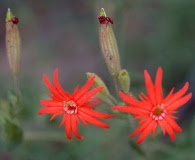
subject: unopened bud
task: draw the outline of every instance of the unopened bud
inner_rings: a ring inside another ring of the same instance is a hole
[[[124,70],[121,70],[119,74],[119,78],[118,78],[122,89],[125,93],[129,92],[130,84],[130,77],[127,71],[128,70],[122,69]]]
[[[94,84],[93,85],[94,87],[98,87],[103,86],[104,88],[102,91],[97,94],[102,100],[110,104],[112,104],[111,100],[109,98],[110,94],[107,88],[107,87],[101,78],[94,73],[87,72],[86,74],[88,79],[89,79],[93,76],[95,76]]]
[[[119,53],[115,37],[112,29],[111,24],[113,24],[113,20],[109,17],[106,17],[106,14],[103,8],[102,8],[100,12],[100,16],[98,17],[100,24],[99,34],[100,38],[100,44],[103,55],[107,65],[108,69],[111,74],[112,75],[117,77],[121,68],[120,64],[120,60]]]
[[[19,19],[15,16],[13,15],[9,8],[8,9],[6,17],[6,50],[8,58],[10,68],[14,76],[17,76],[19,74],[20,68],[20,53],[21,55],[20,46],[20,37],[18,28],[17,23],[18,25]]]

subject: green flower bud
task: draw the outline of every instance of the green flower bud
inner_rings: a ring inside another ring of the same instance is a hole
[[[16,76],[19,74],[20,66],[20,53],[21,55],[20,46],[20,37],[18,28],[17,23],[18,25],[19,19],[15,16],[13,15],[9,8],[8,9],[6,17],[6,50],[8,58],[9,64],[11,70],[13,75]]]
[[[129,93],[130,83],[130,77],[127,71],[128,70],[122,69],[124,70],[121,70],[119,74],[119,79],[118,77],[122,90],[127,93],[128,91]]]
[[[109,95],[110,94],[105,84],[101,78],[94,73],[87,72],[86,74],[88,79],[89,79],[93,76],[97,77],[95,78],[93,86],[96,87],[98,87],[103,86],[104,88],[101,92],[103,93],[101,94]]]
[[[94,87],[98,87],[103,86],[104,88],[102,91],[97,94],[103,101],[107,102],[107,103],[112,105],[112,102],[109,97],[110,97],[110,94],[107,88],[107,87],[100,77],[98,76],[94,73],[87,72],[86,74],[88,79],[89,79],[93,76],[95,76],[94,84],[93,85]]]
[[[100,16],[98,17],[100,24],[99,30],[100,44],[103,55],[109,71],[112,76],[118,77],[120,69],[121,69],[120,62],[119,52],[118,49],[116,40],[112,29],[111,24],[113,24],[113,20],[111,18],[107,17],[106,18],[106,14],[103,8],[102,8],[100,12]]]

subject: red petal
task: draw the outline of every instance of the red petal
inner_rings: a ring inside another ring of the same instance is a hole
[[[69,93],[64,91],[59,82],[58,77],[58,70],[57,68],[54,72],[54,77],[53,78],[54,84],[56,88],[60,95],[61,94],[63,96],[65,101],[69,100],[70,98],[70,94]]]
[[[52,100],[57,101],[62,101],[62,99],[57,97],[52,94],[48,94],[46,95],[52,99]]]
[[[78,112],[79,116],[80,119],[80,116],[82,120],[83,119],[87,122],[91,123],[99,127],[104,128],[108,128],[110,127],[106,124],[100,121],[93,117],[88,115],[85,113],[81,111]]]
[[[155,88],[156,98],[157,104],[161,104],[162,102],[163,97],[162,84],[162,72],[163,72],[161,67],[159,67],[157,71],[157,73],[155,83]]]
[[[74,93],[73,91],[72,97],[76,97],[75,96],[79,90],[79,86],[78,84],[75,88]]]
[[[64,114],[63,118],[60,124],[60,126],[67,124],[66,123],[66,114]]]
[[[47,87],[50,91],[50,93],[51,91],[53,95],[62,100],[64,99],[63,96],[61,96],[58,92],[52,85],[46,75],[45,73],[43,77],[45,83]]]
[[[156,122],[154,121],[152,121],[143,131],[139,137],[137,141],[137,144],[141,144],[143,141],[148,135],[152,130],[153,132],[153,128],[156,126]]]
[[[167,96],[163,101],[165,102],[169,100],[172,96],[174,91],[174,89],[173,87]]]
[[[63,102],[56,101],[52,100],[40,100],[40,104],[43,106],[50,107],[63,107],[64,103],[63,105]]]
[[[146,71],[148,70],[144,70],[145,83],[148,95],[149,96],[151,101],[154,106],[158,105],[156,104],[155,89],[150,76],[148,72]]]
[[[75,136],[79,139],[83,139],[84,138],[82,135],[81,137],[78,131],[78,125],[77,127],[78,123],[78,116],[76,115],[72,115],[72,123],[71,121],[72,125],[72,130]]]
[[[81,106],[88,101],[90,101],[88,100],[103,89],[103,87],[97,87],[99,88],[95,88],[90,91],[81,97],[79,97],[81,98],[76,101],[77,102],[79,106]]]
[[[77,93],[74,98],[76,102],[76,100],[77,100],[86,93],[93,84],[94,82],[95,76],[92,76],[85,84]]]
[[[72,139],[71,132],[72,132],[72,128],[71,125],[72,127],[71,115],[67,114],[66,113],[65,119],[65,123],[64,121],[65,126],[66,134],[67,139]]]
[[[143,103],[135,99],[131,96],[129,96],[124,93],[120,91],[119,94],[120,96],[123,100],[125,102],[136,107],[145,108],[143,109],[148,109],[148,106],[143,106]]]
[[[165,103],[165,108],[169,106],[169,105],[177,100],[183,96],[186,92],[188,90],[189,84],[190,83],[186,82],[183,88],[178,91],[177,93],[173,94],[171,98],[170,97],[167,101],[163,102]]]
[[[90,116],[98,118],[102,118],[106,119],[111,118],[115,115],[111,114],[113,115],[110,114],[110,115],[99,112],[88,108],[80,108],[79,110],[89,115]]]
[[[172,140],[173,141],[174,141],[176,137],[174,131],[173,130],[165,120],[160,120],[162,121],[158,121],[160,126],[161,126],[161,127],[163,131],[168,133]]]
[[[176,110],[183,105],[188,101],[190,101],[188,100],[192,97],[192,93],[190,93],[185,96],[172,103],[172,104],[166,107],[166,110],[169,111],[175,111]]]
[[[89,128],[90,128],[90,127],[86,120],[84,119],[80,116],[79,117],[84,124]]]
[[[142,99],[146,100],[144,101],[149,101],[148,95],[147,97],[142,91],[139,96],[143,98]]]
[[[142,93],[140,93],[139,97],[142,103],[146,104],[147,105],[151,106],[152,109],[153,106],[150,100],[147,96]]]
[[[175,121],[175,120],[171,118],[170,118],[168,115],[164,117],[165,121],[172,127],[170,128],[174,128],[172,129],[179,133],[183,132],[182,131],[182,130],[179,126]]]
[[[63,114],[63,111],[59,111],[61,112],[56,112],[55,115],[54,113],[50,119],[50,122],[52,120],[57,116]]]
[[[38,113],[39,115],[44,114],[51,114],[60,113],[58,112],[64,113],[64,109],[63,111],[62,107],[50,107],[46,108],[41,108]]]
[[[150,118],[149,118],[148,119],[147,118],[143,124],[142,122],[142,125],[135,130],[130,136],[130,138],[134,137],[135,136],[141,132],[147,127],[148,127],[148,125],[154,120]]]

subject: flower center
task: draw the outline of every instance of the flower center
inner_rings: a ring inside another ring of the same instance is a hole
[[[64,111],[67,111],[65,112],[69,114],[73,114],[77,113],[77,107],[76,103],[72,100],[68,101],[66,101],[68,102],[64,101],[64,109],[63,107]]]
[[[156,121],[164,119],[163,118],[166,114],[167,113],[165,109],[164,108],[164,104],[159,104],[161,105],[157,105],[156,109],[155,107],[154,110],[150,113],[150,117],[151,117]]]

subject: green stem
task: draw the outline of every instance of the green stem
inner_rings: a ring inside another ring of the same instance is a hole
[[[13,79],[14,83],[14,85],[15,93],[18,99],[20,97],[20,93],[19,80],[17,75],[14,75]]]
[[[138,154],[142,156],[147,160],[148,160],[147,152],[145,152],[145,150],[141,147],[143,146],[136,144],[131,138],[129,141],[130,147],[136,151],[137,153]],[[136,123],[135,122],[130,115],[126,115],[128,116],[126,117],[128,122],[133,130],[136,128]]]
[[[119,86],[119,80],[117,76],[114,76],[114,82],[117,95],[120,90],[120,86],[119,88],[120,84]]]
[[[109,94],[108,98],[112,101],[113,105],[117,105],[118,103],[115,98],[111,95]]]

